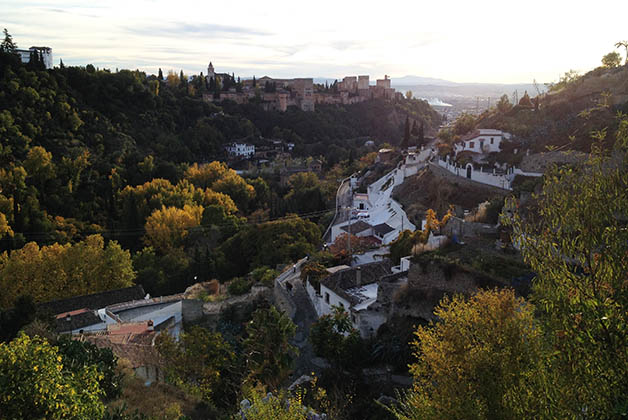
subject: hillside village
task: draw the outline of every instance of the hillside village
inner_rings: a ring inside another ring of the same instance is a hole
[[[388,75],[371,85],[369,75],[348,76],[330,85],[316,85],[313,78],[278,79],[267,76],[244,80],[217,71],[210,61],[206,75],[180,76],[50,65],[52,49],[16,50],[7,31],[0,53],[0,135],[0,247],[0,418],[27,418],[31,409],[37,418],[74,418],[138,420],[143,418],[285,420],[467,418],[621,418],[626,415],[627,370],[626,309],[628,174],[628,63],[604,67],[548,88],[548,92],[510,103],[507,95],[486,112],[447,121],[426,102],[393,90]]]

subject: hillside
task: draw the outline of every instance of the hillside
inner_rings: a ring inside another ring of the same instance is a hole
[[[579,77],[566,76],[558,83],[550,87],[550,92],[538,96],[539,106],[523,107],[519,106],[511,107],[505,106],[501,109],[495,108],[490,112],[483,113],[477,120],[477,127],[482,128],[498,128],[516,135],[523,143],[523,148],[530,148],[531,152],[541,152],[556,149],[589,152],[592,143],[591,136],[592,132],[607,129],[606,147],[611,147],[614,141],[618,123],[616,117],[618,112],[628,112],[628,64],[615,68],[598,68]]]
[[[480,203],[505,196],[506,191],[485,185],[468,181],[464,178],[456,177],[452,178],[444,171],[431,165],[414,176],[408,178],[393,191],[393,197],[401,203],[410,220],[419,226],[426,210],[430,208],[435,210],[440,215],[444,214],[452,204],[459,212],[476,208]]]

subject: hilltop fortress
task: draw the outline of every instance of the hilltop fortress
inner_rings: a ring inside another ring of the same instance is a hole
[[[237,87],[232,87],[226,90],[203,94],[203,99],[208,102],[220,102],[226,100],[230,100],[240,104],[251,102],[258,102],[267,110],[286,111],[289,106],[295,106],[304,111],[315,111],[315,104],[353,104],[376,98],[391,100],[396,98],[402,94],[391,88],[391,79],[387,76],[383,79],[378,79],[375,86],[370,84],[368,75],[344,77],[342,81],[323,85],[315,84],[312,78],[277,79],[266,76],[260,78],[243,80]],[[212,63],[210,61],[207,71],[206,79],[212,83],[219,83],[226,78],[234,78],[226,73],[216,73]]]

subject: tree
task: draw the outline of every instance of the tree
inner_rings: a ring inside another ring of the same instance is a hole
[[[358,331],[354,328],[347,312],[342,307],[334,307],[334,313],[323,315],[311,326],[309,338],[315,352],[318,356],[323,357],[336,369],[341,369],[345,370],[359,367],[360,363],[364,361],[364,345]]]
[[[407,420],[432,419],[505,419],[536,418],[548,401],[539,401],[534,393],[528,394],[527,384],[538,378],[542,362],[542,332],[535,322],[533,308],[521,298],[517,298],[511,289],[496,291],[481,291],[466,300],[463,296],[443,299],[434,312],[439,321],[425,327],[419,326],[413,344],[418,361],[409,366],[414,379],[413,389],[403,399],[400,407],[392,410],[399,419]],[[529,401],[536,406],[524,405],[522,410],[521,400]]]
[[[160,334],[157,339],[156,346],[160,354],[164,359],[164,364],[167,380],[193,393],[205,401],[218,406],[227,407],[233,404],[239,391],[239,375],[236,366],[236,357],[230,344],[224,340],[221,334],[198,326],[193,326],[180,336],[180,340],[176,341],[168,334]]]
[[[589,159],[578,167],[556,167],[545,173],[542,192],[537,198],[540,217],[523,219],[521,215],[515,214],[512,224],[515,242],[520,244],[524,258],[536,275],[533,285],[532,301],[536,304],[550,346],[554,351],[548,356],[550,368],[556,378],[551,385],[558,397],[555,402],[558,409],[557,417],[566,418],[581,417],[585,411],[590,418],[613,418],[626,411],[628,383],[628,240],[628,121],[624,116],[620,121],[611,155],[607,157],[604,144],[605,132],[597,133]],[[507,207],[516,208],[516,203],[510,201]]]
[[[103,392],[102,398],[106,400],[111,400],[120,396],[122,392],[122,384],[123,374],[118,371],[117,366],[118,358],[115,356],[110,348],[99,348],[89,342],[76,340],[67,335],[62,335],[56,344],[62,357],[63,368],[78,375],[84,367],[94,366],[97,370],[99,374],[99,385]]]
[[[302,401],[299,395],[295,397],[287,395],[285,391],[280,392],[277,396],[271,394],[264,395],[257,390],[253,390],[250,400],[247,399],[248,404],[244,407],[241,406],[240,414],[232,416],[233,420],[238,420],[242,419],[251,420],[305,420],[312,418],[309,414],[312,410],[305,409],[302,405]]]
[[[417,146],[422,147],[425,143],[424,124],[424,122],[423,121],[422,121],[420,126],[418,132]]]
[[[0,344],[0,411],[5,419],[97,419],[104,415],[104,406],[100,399],[102,392],[98,382],[100,375],[95,365],[83,365],[72,371],[68,371],[57,348],[49,344],[46,340],[36,336],[31,338],[23,334],[9,343]]]
[[[280,312],[272,305],[269,309],[259,309],[254,312],[251,320],[246,327],[246,337],[243,344],[247,360],[248,380],[254,383],[258,382],[276,389],[289,375],[294,358],[298,352],[297,348],[290,344],[296,332],[296,326],[284,312]]]
[[[628,64],[628,41],[624,40],[625,41],[620,41],[615,44],[616,49],[617,48],[624,47],[626,51],[625,64]],[[5,30],[5,36],[6,34],[6,28]]]
[[[272,267],[279,264],[297,260],[308,254],[313,254],[320,241],[320,231],[315,223],[296,217],[291,217],[285,219],[261,224],[245,226],[240,231],[220,245],[215,256],[218,270],[221,278],[226,279],[245,275],[255,268],[261,266],[268,266]]]
[[[17,54],[17,44],[14,43],[12,37],[8,32],[8,31],[5,27],[3,31],[4,35],[4,39],[2,43],[0,45],[0,52],[8,53],[13,54]]]
[[[508,95],[504,94],[505,95],[502,95],[496,106],[499,113],[504,114],[511,110],[512,109],[512,105],[509,100]]]
[[[407,100],[411,100],[413,96],[413,95],[412,91],[408,90],[407,92],[406,90],[405,96]]]
[[[181,209],[174,207],[163,207],[159,210],[155,210],[147,219],[145,227],[146,231],[145,243],[164,254],[167,254],[177,248],[182,248],[190,230],[200,226],[203,213],[203,206],[186,205]]]
[[[621,63],[621,58],[620,54],[614,51],[603,56],[602,60],[601,60],[604,67],[613,68],[618,67]]]
[[[158,71],[158,79],[159,81],[163,81],[164,79],[163,73],[161,68],[159,68]]]
[[[0,255],[0,289],[4,292],[0,294],[0,308],[10,307],[18,296],[29,295],[38,303],[78,295],[82,295],[131,286],[135,277],[129,252],[122,249],[117,242],[111,241],[105,246],[101,235],[90,235],[85,240],[75,244],[39,246],[34,242],[29,242],[21,249]]]
[[[404,150],[408,148],[410,137],[410,128],[409,117],[407,116],[405,121],[404,132],[404,136],[400,146],[402,150]]]
[[[463,112],[456,120],[454,124],[454,133],[458,135],[463,135],[467,133],[475,128],[476,121],[474,116],[468,113]]]

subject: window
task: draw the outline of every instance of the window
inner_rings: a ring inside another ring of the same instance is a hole
[[[469,148],[474,148],[474,142],[470,142],[469,144]]]
[[[330,296],[329,293],[325,292],[325,303],[329,304],[330,300]]]
[[[341,302],[339,302],[339,306],[344,309],[344,304]]]
[[[351,319],[353,323],[356,323],[356,318],[354,314],[352,312],[351,317]]]
[[[494,144],[494,138],[491,138],[490,140],[490,144]]]

